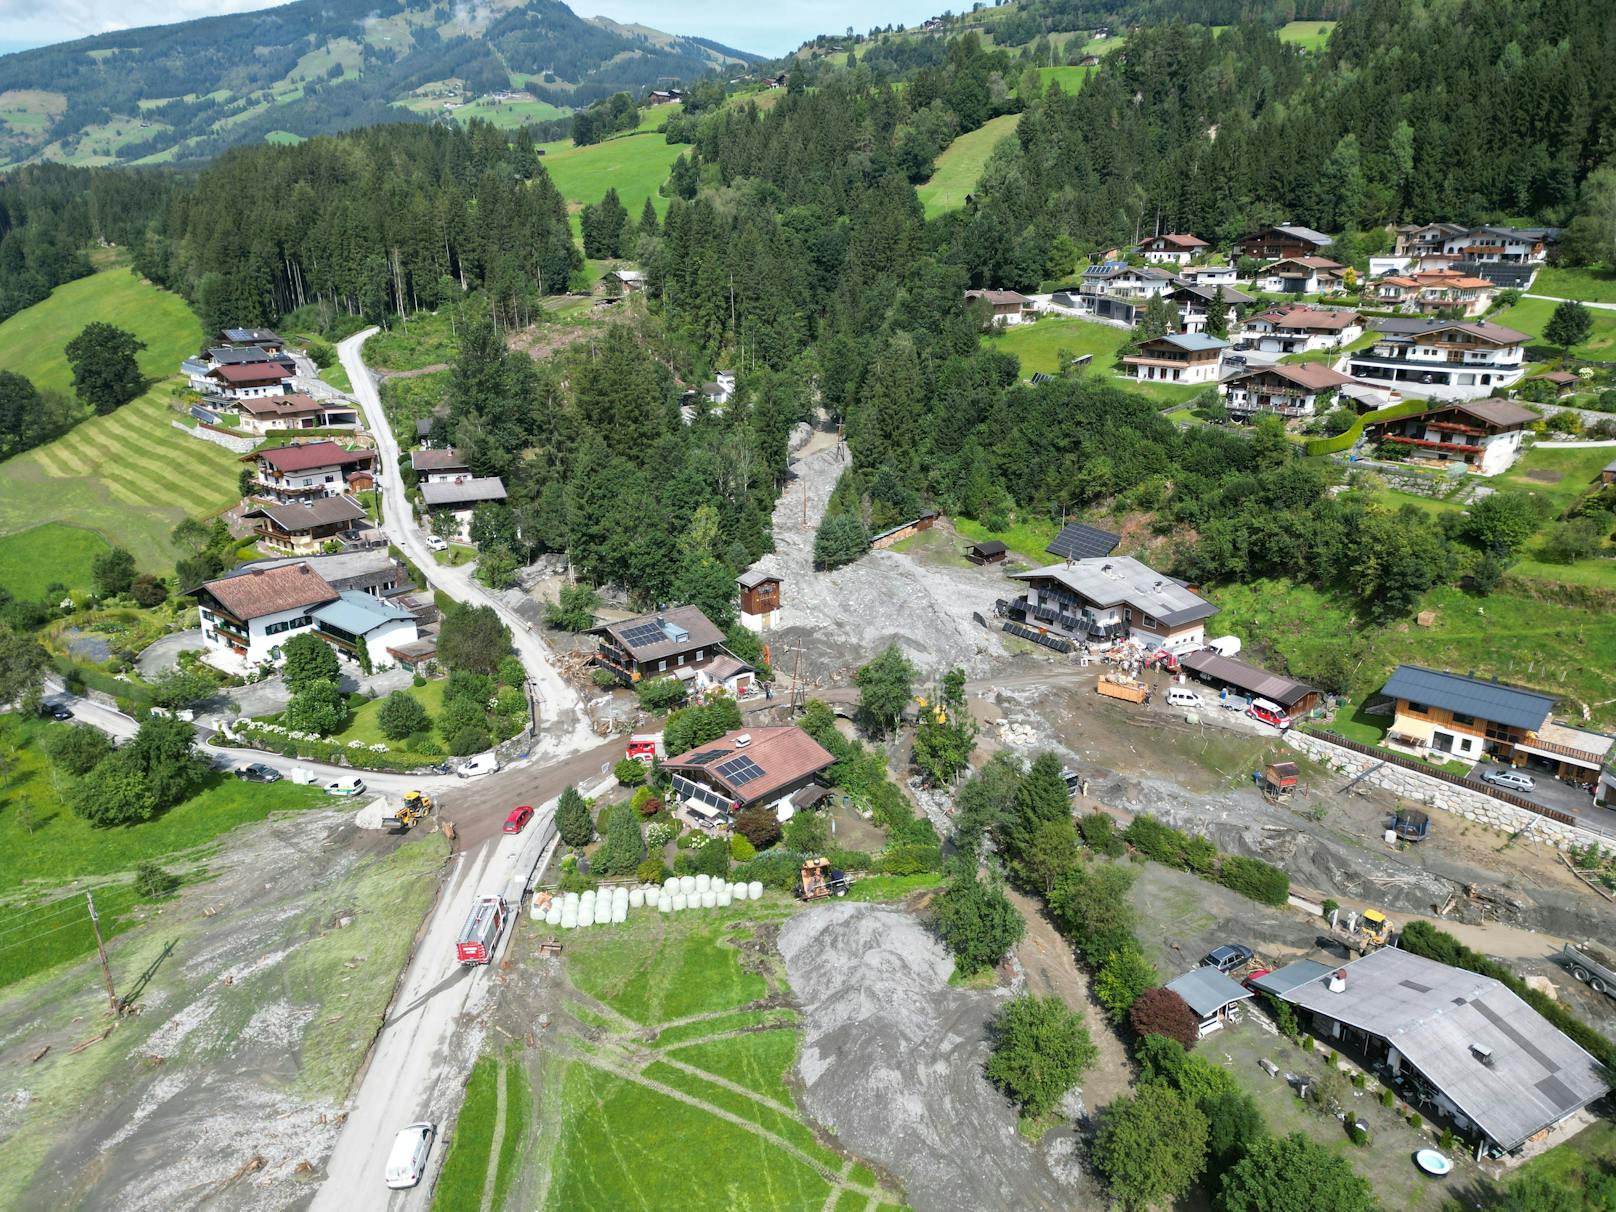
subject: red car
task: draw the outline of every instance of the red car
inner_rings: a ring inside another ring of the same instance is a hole
[[[531,806],[521,806],[512,810],[507,817],[503,825],[503,832],[509,834],[520,833],[532,817],[534,811]]]

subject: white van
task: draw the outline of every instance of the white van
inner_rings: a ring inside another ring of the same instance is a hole
[[[358,776],[344,776],[325,782],[324,787],[325,791],[331,795],[347,797],[354,797],[363,794],[365,790],[364,780]]]
[[[385,1173],[386,1186],[397,1189],[413,1187],[419,1183],[423,1174],[435,1132],[435,1124],[425,1121],[410,1124],[397,1134],[388,1157]]]
[[[460,778],[470,778],[495,773],[499,768],[499,764],[496,756],[492,751],[471,758],[458,767],[456,772]]]
[[[1190,690],[1179,687],[1174,687],[1169,689],[1167,696],[1168,706],[1200,710],[1203,706],[1203,702],[1198,694]]]

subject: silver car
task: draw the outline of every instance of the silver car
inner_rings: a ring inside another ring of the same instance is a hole
[[[1535,790],[1535,781],[1531,776],[1512,770],[1488,770],[1480,776],[1483,781],[1503,789],[1523,794],[1529,794]]]

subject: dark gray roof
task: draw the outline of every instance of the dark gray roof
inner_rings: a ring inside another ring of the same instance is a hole
[[[1268,699],[1287,707],[1318,691],[1315,687],[1278,675],[1236,659],[1224,656],[1211,649],[1204,649],[1181,657],[1181,664],[1191,671],[1210,679],[1226,683],[1255,696]]]
[[[1067,523],[1046,548],[1047,553],[1060,558],[1077,559],[1097,558],[1111,554],[1120,543],[1120,536],[1107,531],[1078,522]]]
[[[659,612],[607,623],[591,630],[609,635],[638,662],[656,660],[702,648],[713,648],[723,643],[724,635],[695,605],[684,605]]]
[[[1606,1073],[1596,1061],[1501,982],[1389,946],[1344,965],[1345,989],[1332,993],[1326,976],[1302,982],[1278,994],[1286,1001],[1388,1041],[1419,1072],[1497,1144],[1508,1151],[1606,1093]]]
[[[418,473],[440,473],[448,471],[469,469],[466,461],[459,451],[452,447],[439,449],[427,449],[412,451],[410,455],[412,469]]]
[[[768,581],[779,581],[783,579],[777,574],[769,573],[754,569],[749,569],[738,576],[737,581],[739,585],[745,588],[754,588]]]
[[[1004,542],[997,540],[982,540],[970,544],[971,549],[985,556],[1003,554],[1007,552],[1008,548]]]
[[[1212,1017],[1225,1007],[1235,1002],[1252,998],[1253,994],[1228,976],[1209,967],[1200,967],[1185,973],[1168,982],[1166,987],[1179,995],[1199,1017],[1204,1019]]]
[[[277,528],[289,532],[308,530],[317,526],[355,521],[365,517],[365,511],[353,498],[346,496],[325,496],[308,503],[280,504],[266,502],[244,513],[243,518],[262,516],[274,522]]]
[[[1261,991],[1280,996],[1299,985],[1325,977],[1335,968],[1312,960],[1300,959],[1282,968],[1273,970],[1263,975],[1250,978],[1250,983]]]
[[[470,504],[488,501],[504,501],[507,495],[501,477],[469,477],[452,481],[425,482],[419,485],[423,500],[427,506]]]
[[[1111,556],[1051,565],[1013,575],[1012,580],[1054,580],[1097,606],[1107,607],[1125,603],[1170,628],[1218,613],[1218,608],[1192,592],[1176,580],[1159,573],[1131,557]]]
[[[1387,696],[1451,710],[1504,725],[1531,730],[1539,728],[1550,715],[1555,701],[1553,697],[1491,681],[1409,665],[1400,665],[1380,691]]]
[[[1299,225],[1289,224],[1276,225],[1275,229],[1293,237],[1299,238],[1321,246],[1327,246],[1333,242],[1331,237],[1316,230]]]

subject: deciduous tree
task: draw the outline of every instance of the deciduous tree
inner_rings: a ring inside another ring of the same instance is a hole
[[[311,633],[305,632],[286,641],[282,646],[283,658],[282,677],[288,689],[294,696],[315,683],[320,682],[336,685],[341,677],[337,655],[331,646]]]
[[[951,878],[946,888],[933,903],[933,926],[955,954],[958,970],[964,976],[996,966],[1025,933],[1025,921],[1000,887],[979,882],[974,871],[962,866]]]
[[[136,360],[136,354],[147,346],[128,331],[98,321],[88,325],[66,345],[64,353],[72,369],[75,392],[81,401],[93,407],[99,414],[106,414],[133,399],[144,390],[145,382]]]
[[[1245,1157],[1224,1173],[1218,1195],[1219,1212],[1312,1212],[1326,1208],[1334,1212],[1375,1212],[1380,1206],[1368,1184],[1357,1174],[1346,1160],[1298,1132],[1284,1136],[1261,1139],[1251,1146]],[[1511,1212],[1548,1212],[1556,1206],[1554,1197],[1541,1201],[1535,1198],[1519,1204],[1504,1202]],[[1564,1204],[1568,1211],[1583,1207],[1580,1198]],[[1547,1183],[1546,1197],[1554,1190],[1565,1190],[1562,1184]]]
[[[1176,1091],[1164,1085],[1150,1084],[1141,1087],[1136,1094],[1113,1101],[1104,1111],[1092,1153],[1095,1164],[1106,1177],[1113,1196],[1127,1209],[1143,1209],[1181,1195],[1200,1177],[1206,1160],[1208,1125],[1204,1115]]]
[[[1099,1057],[1081,1015],[1068,1009],[1059,998],[1024,995],[1005,1004],[990,1027],[993,1048],[985,1068],[988,1078],[1020,1106],[1022,1114],[1035,1119],[1049,1113]]]
[[[896,645],[892,644],[873,660],[858,669],[853,679],[860,692],[858,710],[861,722],[872,733],[879,736],[891,732],[897,725],[903,711],[911,699],[915,668]]]

